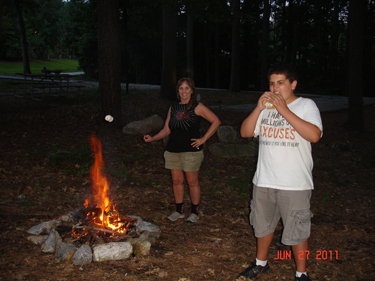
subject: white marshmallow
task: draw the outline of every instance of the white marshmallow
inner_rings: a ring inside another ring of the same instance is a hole
[[[115,119],[110,115],[106,115],[108,116],[105,116],[105,120],[109,122],[111,122]]]

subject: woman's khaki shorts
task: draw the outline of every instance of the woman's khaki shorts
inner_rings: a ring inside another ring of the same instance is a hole
[[[169,169],[178,170],[182,170],[186,172],[194,172],[199,171],[202,162],[204,158],[203,150],[200,151],[195,152],[191,152],[173,153],[167,151],[166,150],[164,154],[165,162],[165,168]]]
[[[253,194],[253,198],[251,202],[250,224],[254,227],[255,235],[258,239],[274,232],[277,225],[281,217],[284,227],[281,242],[285,245],[298,245],[310,237],[311,219],[312,215],[310,208],[311,190],[292,191],[288,190],[282,190],[270,188],[260,187],[254,185]]]

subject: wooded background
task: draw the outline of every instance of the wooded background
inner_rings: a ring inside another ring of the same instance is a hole
[[[66,57],[78,59],[82,69],[88,76],[99,77],[100,83],[113,83],[112,87],[103,87],[103,91],[120,90],[117,85],[120,81],[161,85],[161,97],[175,99],[175,81],[184,76],[191,76],[199,87],[228,89],[235,93],[241,90],[267,90],[268,86],[266,74],[270,65],[280,61],[286,61],[295,65],[299,71],[298,92],[302,93],[349,96],[352,105],[358,110],[363,96],[375,96],[371,81],[375,73],[374,53],[375,47],[374,0],[164,0],[19,0],[0,0],[0,60],[23,59],[25,72],[30,71],[27,67],[28,60],[34,58]]]

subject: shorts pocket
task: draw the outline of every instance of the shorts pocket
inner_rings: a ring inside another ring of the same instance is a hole
[[[291,212],[291,216],[294,218],[290,234],[291,235],[290,239],[293,241],[297,241],[301,243],[307,239],[308,239],[310,235],[311,225],[311,219],[313,216],[312,212],[308,209],[304,209],[306,210],[296,210]]]
[[[203,151],[201,152],[186,152],[185,159],[185,161],[193,163],[202,162],[204,157]]]
[[[251,225],[254,226],[255,222],[255,203],[253,198],[250,202],[250,208],[251,210],[249,216],[249,220]]]

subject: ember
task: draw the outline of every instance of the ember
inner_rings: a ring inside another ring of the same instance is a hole
[[[127,234],[132,227],[135,227],[131,224],[137,221],[137,219],[131,218],[121,218],[113,203],[109,198],[109,183],[103,171],[104,169],[104,163],[102,155],[102,146],[99,140],[93,134],[90,139],[91,147],[95,157],[95,162],[91,168],[92,186],[92,192],[90,197],[85,199],[84,208],[80,210],[78,217],[80,220],[79,224],[75,225],[73,228],[73,236],[79,240],[98,240],[98,233],[101,233],[101,237],[114,238],[118,238]]]

